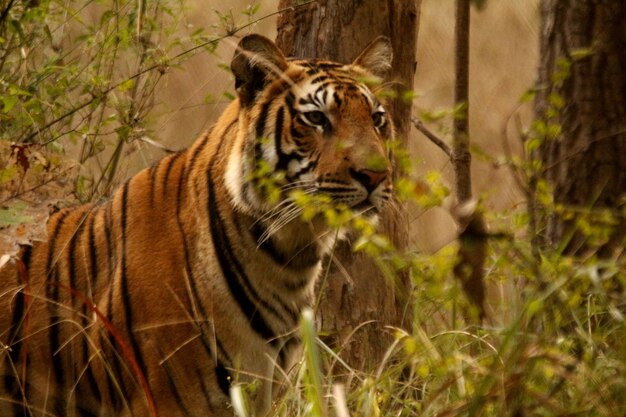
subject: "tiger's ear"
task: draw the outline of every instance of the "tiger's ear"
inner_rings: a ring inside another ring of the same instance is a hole
[[[384,36],[379,36],[370,43],[353,62],[352,65],[357,65],[365,69],[377,77],[385,78],[392,66],[393,52],[390,39]]]
[[[236,79],[235,84],[240,100],[244,106],[251,104],[260,90],[264,88],[267,82],[275,78],[287,68],[287,62],[283,54],[271,40],[263,36],[255,34],[244,36],[239,42],[231,63],[231,69]]]

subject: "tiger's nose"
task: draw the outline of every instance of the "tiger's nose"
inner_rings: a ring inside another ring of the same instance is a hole
[[[350,175],[367,189],[368,192],[372,192],[376,187],[386,179],[389,173],[387,170],[380,171],[376,170],[367,169],[359,170],[350,169]]]

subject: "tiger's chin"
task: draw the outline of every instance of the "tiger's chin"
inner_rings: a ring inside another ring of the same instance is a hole
[[[373,219],[378,217],[383,209],[383,205],[373,203],[368,200],[365,200],[359,203],[358,203],[351,207],[351,210],[357,215],[363,216],[368,219]]]

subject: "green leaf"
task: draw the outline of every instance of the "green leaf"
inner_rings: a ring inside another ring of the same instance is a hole
[[[33,220],[32,216],[22,214],[19,208],[2,208],[0,211],[0,227],[6,226],[17,225],[32,222]]]
[[[3,96],[2,99],[3,107],[1,112],[6,113],[10,112],[18,101],[18,98],[15,96]]]
[[[565,99],[559,94],[555,92],[554,92],[549,95],[548,100],[551,105],[556,109],[558,110],[562,109],[565,105]]]
[[[594,54],[594,52],[593,48],[578,48],[571,51],[570,52],[570,56],[574,62],[575,61],[576,61],[589,57]]]
[[[554,124],[554,123],[548,125],[547,138],[550,139],[556,139],[560,136],[562,132],[562,128],[560,124]]]
[[[526,103],[531,101],[535,99],[537,93],[537,89],[530,89],[525,92],[522,95],[519,99],[520,103]]]
[[[118,86],[118,90],[123,92],[131,90],[134,87],[135,83],[133,79],[127,79]]]
[[[13,19],[10,20],[10,25],[13,29],[18,34],[19,38],[23,40],[25,37],[21,22],[17,20]]]
[[[533,137],[531,138],[525,142],[525,146],[526,152],[530,154],[531,153],[538,149],[541,145],[543,141],[537,137]]]
[[[3,169],[0,169],[0,184],[3,184],[8,182],[12,180],[18,172],[18,169],[16,165],[11,165]]]

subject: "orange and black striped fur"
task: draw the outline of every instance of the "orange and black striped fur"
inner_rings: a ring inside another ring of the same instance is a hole
[[[377,38],[350,66],[324,61],[287,60],[271,41],[255,34],[242,39],[231,64],[239,97],[226,110],[209,133],[199,138],[191,148],[169,156],[127,181],[108,202],[60,210],[48,222],[48,240],[23,249],[20,260],[14,260],[0,271],[0,416],[233,416],[228,394],[232,384],[258,381],[251,399],[254,416],[266,416],[284,372],[288,372],[300,358],[300,344],[296,329],[301,311],[312,304],[314,284],[321,270],[321,261],[337,234],[318,218],[305,222],[300,216],[301,208],[291,200],[289,190],[297,189],[306,194],[324,193],[345,206],[374,215],[391,199],[391,169],[385,143],[392,130],[385,111],[364,80],[375,78],[390,67],[391,52],[388,40]],[[262,166],[283,174],[279,179],[280,199],[269,200],[254,174]]]

